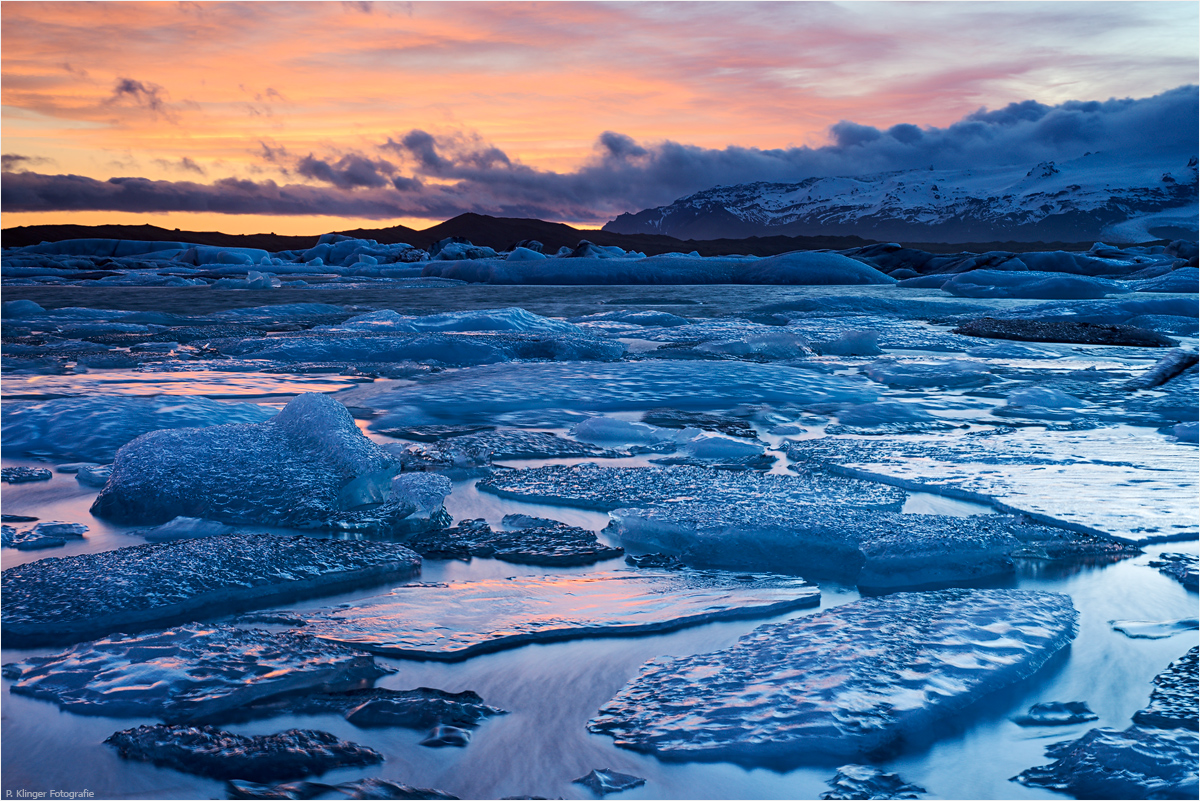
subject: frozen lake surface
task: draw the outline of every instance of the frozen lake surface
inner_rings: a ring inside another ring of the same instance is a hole
[[[411,281],[224,291],[205,286],[5,286],[5,301],[32,300],[44,310],[4,316],[3,467],[50,468],[50,480],[3,484],[3,568],[142,545],[169,508],[136,525],[93,506],[119,447],[150,430],[229,425],[228,434],[162,436],[183,445],[151,458],[133,447],[117,457],[117,474],[136,477],[141,494],[170,477],[226,475],[226,482],[172,483],[217,523],[173,523],[169,530],[219,536],[302,535],[369,550],[421,535],[425,555],[418,577],[320,585],[320,570],[273,564],[272,583],[304,578],[304,591],[216,620],[196,611],[179,636],[109,630],[65,660],[62,646],[3,648],[4,678],[2,791],[91,791],[98,798],[222,798],[225,782],[122,757],[103,741],[117,731],[171,721],[163,710],[220,709],[219,728],[246,737],[313,728],[379,753],[382,763],[333,769],[316,779],[328,786],[372,777],[467,798],[596,796],[575,780],[599,768],[646,779],[619,798],[817,798],[835,780],[890,774],[936,798],[1057,798],[1094,780],[1046,748],[1090,736],[1122,761],[1120,743],[1158,743],[1175,788],[1187,786],[1194,722],[1128,730],[1179,670],[1153,681],[1196,646],[1197,464],[1197,368],[1169,355],[1195,353],[1196,295],[1132,293],[1110,300],[1053,301],[968,297],[886,283],[849,286],[508,286],[416,278]],[[429,730],[360,724],[340,706],[299,703],[321,688],[328,654],[357,639],[377,645],[320,691],[345,692],[351,683],[395,690],[473,691],[502,713],[483,719],[452,747],[422,747]],[[482,555],[466,521],[483,520],[495,531],[557,531],[528,517],[579,527],[632,556],[661,551],[655,566],[635,569],[620,556],[584,566],[519,564]],[[1178,342],[1178,348],[973,338],[953,331],[965,319],[1058,320],[1064,315],[1116,325],[1132,320]],[[334,436],[298,427],[280,451],[261,426],[299,394],[320,392],[344,404],[354,421]],[[47,620],[59,604],[88,605],[117,620],[120,605],[138,606],[138,569],[123,559],[120,588],[43,591]],[[1098,719],[1063,725],[1018,725],[1034,704],[1084,702]],[[419,651],[507,639],[506,646],[439,660]],[[33,531],[46,520],[87,526],[81,537]],[[900,583],[871,588],[853,580],[863,565]],[[1112,621],[1140,621],[1156,636],[1127,636]],[[197,587],[242,582],[233,551],[227,575]],[[170,570],[170,549],[158,550],[148,577]],[[799,549],[785,539],[828,522]],[[236,714],[248,703],[268,703],[271,714]],[[194,548],[219,566],[220,546]],[[306,637],[292,657],[278,643]],[[788,742],[820,743],[799,757]],[[537,630],[564,638],[524,643]],[[37,608],[33,584],[19,603]],[[406,484],[405,475],[446,477]]]

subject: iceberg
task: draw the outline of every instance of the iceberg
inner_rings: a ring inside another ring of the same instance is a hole
[[[1038,591],[956,589],[864,599],[787,622],[760,626],[726,651],[675,658],[654,659],[587,723],[590,731],[611,736],[618,746],[679,760],[725,760],[751,764],[794,764],[811,758],[878,755],[899,744],[908,735],[937,730],[937,721],[990,693],[1029,676],[1076,636],[1078,614],[1067,596]]]
[[[29,645],[77,641],[118,631],[128,632],[265,605],[287,599],[332,593],[352,586],[367,586],[390,579],[405,579],[420,572],[420,557],[402,545],[242,532],[131,547],[22,564],[3,570],[2,628],[5,644]]]
[[[594,769],[584,776],[573,780],[573,783],[581,784],[589,789],[594,793],[601,796],[622,791],[644,785],[647,781],[642,778],[605,768],[606,769]]]
[[[390,672],[378,666],[370,655],[304,634],[245,630],[225,625],[193,624],[134,636],[118,635],[77,645],[59,654],[33,657],[3,666],[3,676],[13,681],[10,692],[53,702],[71,713],[112,717],[150,717],[180,723],[218,720],[244,706],[280,696],[359,689]]]
[[[380,507],[371,487],[382,493],[400,469],[397,461],[363,435],[344,406],[324,395],[310,393],[298,396],[279,413],[263,423],[154,431],[122,447],[115,459],[111,477],[90,508],[96,516],[127,524],[160,524],[180,515],[236,523],[255,523],[299,527],[352,527],[356,520],[355,509],[369,511],[378,519],[367,527],[393,531],[414,507],[384,493]]]
[[[1148,566],[1156,568],[1163,574],[1179,582],[1185,587],[1193,592],[1197,592],[1200,575],[1200,559],[1195,554],[1173,553],[1164,553],[1157,560],[1149,561]]]
[[[269,735],[245,736],[207,726],[167,725],[140,726],[115,733],[103,742],[116,748],[121,757],[217,779],[263,781],[294,778],[323,773],[336,768],[374,764],[383,761],[383,756],[370,748],[342,740],[327,732],[295,729]]]
[[[819,590],[801,579],[768,575],[750,576],[716,572],[621,570],[597,573],[519,577],[432,585],[417,584],[398,587],[388,594],[329,609],[304,611],[305,631],[324,639],[381,655],[411,659],[453,661],[529,643],[587,637],[632,635],[668,631],[721,619],[765,617],[819,604]]]
[[[1098,716],[1083,702],[1046,702],[1033,705],[1026,713],[1013,719],[1018,725],[1027,726],[1054,726],[1069,725],[1096,720]]]
[[[888,773],[874,766],[850,764],[839,767],[834,777],[827,782],[833,789],[818,796],[823,801],[840,801],[844,799],[917,799],[927,792],[924,788],[907,783],[898,774]]]

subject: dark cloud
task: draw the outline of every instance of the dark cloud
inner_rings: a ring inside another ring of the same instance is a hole
[[[1148,98],[1043,105],[1029,100],[994,111],[980,110],[945,128],[898,124],[885,130],[844,121],[831,128],[831,145],[767,150],[732,146],[716,150],[674,142],[640,143],[623,134],[606,130],[597,140],[594,158],[571,174],[531,169],[470,133],[439,135],[416,129],[390,137],[379,147],[399,163],[358,153],[322,158],[311,154],[298,162],[282,149],[260,141],[263,159],[330,187],[227,180],[208,185],[125,178],[103,182],[80,177],[14,173],[2,185],[5,210],[98,209],[136,211],[197,210],[236,213],[344,215],[381,219],[399,217],[447,218],[465,212],[595,223],[623,213],[660,205],[713,186],[760,181],[796,182],[811,177],[854,175],[934,166],[940,169],[975,168],[1071,159],[1088,151],[1157,152],[1185,159],[1196,154],[1200,103],[1197,86],[1185,86]]]
[[[119,78],[114,86],[109,102],[116,103],[128,101],[145,108],[157,115],[168,117],[173,116],[173,111],[168,104],[165,98],[165,90],[160,85],[127,78]]]
[[[176,161],[172,161],[164,159],[155,159],[154,162],[165,169],[170,169],[185,172],[193,172],[202,175],[206,175],[207,171],[192,159],[185,156]]]
[[[257,182],[237,179],[222,179],[210,184],[150,180],[142,178],[115,178],[103,181],[76,175],[45,175],[34,173],[12,173],[0,185],[0,205],[10,211],[92,210],[142,212],[169,211],[280,215],[338,215],[382,219],[406,216],[407,212],[394,189],[350,192],[331,188],[298,185],[278,185],[272,181]]]
[[[386,186],[390,183],[389,177],[397,172],[395,165],[383,159],[371,159],[358,154],[347,154],[332,162],[315,158],[311,153],[298,162],[296,170],[301,176],[331,184],[341,189],[376,188]]]
[[[639,158],[648,155],[649,151],[637,144],[633,138],[627,135],[610,131],[605,131],[599,137],[598,144],[604,155],[614,158],[622,159],[629,158]]]
[[[27,170],[29,167],[54,163],[53,160],[45,157],[31,156],[10,153],[0,155],[0,171],[7,173]]]

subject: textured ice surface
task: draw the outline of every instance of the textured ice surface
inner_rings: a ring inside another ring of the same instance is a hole
[[[0,469],[0,481],[12,484],[42,481],[49,481],[52,477],[51,470],[44,468],[16,467]]]
[[[485,557],[513,563],[549,566],[585,565],[621,556],[625,551],[600,543],[592,531],[550,520],[510,514],[502,519],[507,530],[493,531],[484,519],[464,520],[454,527],[419,533],[405,540],[405,544],[425,557],[433,559],[469,559],[473,557]]]
[[[642,422],[656,427],[682,429],[691,428],[715,431],[731,436],[756,439],[757,434],[754,428],[744,420],[734,417],[672,409],[655,409],[642,414]]]
[[[1155,678],[1149,705],[1136,713],[1133,718],[1135,723],[1158,728],[1186,728],[1194,731],[1198,729],[1198,660],[1200,649],[1192,648],[1188,653],[1174,662],[1164,671]]]
[[[622,571],[574,575],[531,576],[434,585],[410,585],[397,588],[390,593],[326,611],[306,612],[307,631],[320,637],[376,653],[404,658],[454,660],[537,641],[661,632],[719,619],[767,616],[819,603],[819,590],[800,579],[772,576],[739,576],[727,573]]]
[[[654,659],[587,724],[590,731],[611,735],[618,745],[668,758],[792,763],[820,755],[854,756],[882,751],[901,742],[908,733],[936,731],[938,720],[993,691],[1032,674],[1075,636],[1077,613],[1067,595],[1015,590],[945,590],[868,598],[788,622],[758,627],[727,650],[685,657]]]
[[[1010,572],[1014,555],[1054,558],[1081,556],[1118,559],[1134,553],[1110,542],[1002,516],[973,518],[897,514],[906,497],[898,488],[812,470],[796,476],[748,473],[725,473],[697,467],[639,468],[602,467],[587,463],[573,466],[549,466],[499,474],[478,482],[478,490],[524,501],[582,507],[611,512],[613,529],[627,546],[679,555],[687,564],[839,575],[876,588],[920,585]]]
[[[349,690],[367,686],[386,672],[369,655],[303,634],[240,630],[229,626],[193,624],[134,636],[119,635],[77,645],[61,653],[4,665],[4,677],[14,680],[9,691],[57,703],[62,708],[75,713],[116,717],[154,717],[170,722],[211,720],[247,704],[287,694]]]
[[[335,768],[366,765],[383,761],[382,755],[370,748],[342,740],[327,732],[295,729],[269,735],[244,736],[210,726],[146,725],[114,733],[104,743],[114,746],[121,757],[217,779],[237,779],[261,782],[320,774]]]
[[[915,320],[901,320],[890,317],[864,315],[840,317],[808,317],[790,320],[787,329],[806,340],[818,352],[836,354],[850,350],[844,355],[875,355],[878,350],[863,346],[859,339],[863,332],[873,332],[877,337],[875,343],[878,348],[956,352],[962,352],[978,344],[978,340],[952,333]]]
[[[412,787],[378,778],[368,778],[350,782],[344,782],[334,785],[309,781],[302,781],[273,785],[236,780],[227,783],[227,796],[232,799],[254,799],[264,801],[278,801],[290,799],[411,799],[452,800],[458,797],[433,789]]]
[[[626,453],[579,442],[548,432],[507,429],[453,437],[430,445],[417,447],[388,444],[383,448],[404,462],[415,459],[433,468],[487,465],[494,460],[556,458],[582,458],[628,456]]]
[[[988,383],[991,378],[990,368],[980,363],[960,360],[944,360],[930,363],[882,361],[872,363],[864,369],[864,373],[874,381],[902,388],[968,387],[979,386]]]
[[[573,780],[573,782],[587,787],[594,793],[601,796],[634,788],[646,784],[646,779],[607,769],[594,769],[585,776]]]
[[[1150,620],[1115,620],[1109,621],[1113,629],[1132,639],[1164,639],[1188,631],[1196,631],[1200,626],[1200,620],[1193,618],[1158,621]]]
[[[490,716],[505,714],[504,710],[486,705],[478,694],[472,691],[453,693],[423,687],[410,690],[375,688],[278,698],[242,709],[240,713],[251,718],[281,714],[339,714],[360,728],[399,726],[414,729],[424,729],[443,724],[463,728],[476,727]]]
[[[979,435],[941,434],[879,438],[827,438],[787,444],[788,457],[802,463],[807,459],[838,466],[852,474],[890,481],[911,488],[998,501],[1005,508],[1059,521],[1076,528],[1140,543],[1197,537],[1196,499],[1198,474],[1194,450],[1169,442],[1149,431],[1112,427],[1081,431],[1000,430]]]
[[[354,523],[354,508],[384,501],[377,528],[388,530],[414,509],[387,495],[386,489],[399,467],[395,460],[361,433],[344,406],[321,394],[304,394],[290,402],[279,414],[264,423],[151,432],[124,446],[117,454],[112,475],[92,506],[92,513],[121,523],[158,524],[180,515],[232,522],[253,522],[286,526],[329,527]]]
[[[1017,724],[1024,726],[1048,726],[1069,725],[1099,719],[1084,702],[1047,702],[1033,705],[1025,714],[1018,716],[1013,719]]]
[[[952,276],[940,286],[941,290],[958,297],[985,298],[1076,299],[1098,299],[1109,295],[1126,294],[1131,290],[1120,282],[1100,278],[1051,272],[988,270],[974,270]]]
[[[861,589],[882,590],[950,584],[1009,574],[1014,570],[1012,557],[1113,561],[1133,555],[1137,550],[1108,540],[1032,523],[1018,517],[901,514],[830,503],[756,509],[752,504],[736,507],[720,501],[702,502],[681,501],[643,508],[611,510],[612,527],[628,548],[677,554],[688,565],[737,569],[766,569],[809,575],[830,575],[857,583]]]
[[[267,603],[272,598],[317,594],[342,586],[408,578],[420,571],[420,558],[404,546],[388,543],[239,533],[132,547],[22,564],[3,571],[3,630],[5,638],[26,643],[74,641],[118,631],[130,631]]]
[[[571,466],[555,465],[501,473],[480,481],[477,487],[480,491],[525,501],[556,504],[608,511],[623,507],[684,504],[723,504],[737,511],[738,518],[766,520],[804,514],[794,508],[799,505],[840,504],[858,507],[899,510],[906,494],[895,487],[816,471],[806,471],[799,476],[769,474],[717,472],[703,467],[675,466],[658,468],[606,467],[585,463]]]
[[[1153,729],[1134,725],[1122,732],[1107,728],[1092,729],[1077,740],[1059,743],[1047,747],[1046,756],[1057,760],[1049,765],[1027,769],[1013,779],[1027,786],[1042,787],[1082,798],[1143,799],[1195,799],[1199,793],[1197,764],[1200,757],[1200,740],[1195,732],[1179,729]]]
[[[916,799],[926,792],[924,788],[907,783],[898,774],[888,773],[874,766],[851,764],[840,767],[834,777],[827,782],[834,789],[819,796],[823,801],[839,801],[843,799]]]
[[[961,323],[953,333],[973,337],[1039,342],[1055,342],[1142,347],[1175,347],[1178,343],[1166,336],[1132,325],[1056,319],[999,319],[986,317]]]
[[[565,408],[603,412],[653,409],[666,406],[689,410],[721,409],[744,403],[790,403],[807,406],[846,402],[864,403],[876,400],[876,391],[867,382],[790,367],[739,362],[667,362],[659,361],[611,364],[520,364],[487,366],[431,375],[408,386],[363,387],[338,397],[349,405],[398,410],[404,407],[429,418],[427,424],[447,419],[460,423],[518,410]]]
[[[161,396],[153,398],[103,397],[90,396],[34,402],[6,401],[1,409],[3,450],[5,454],[31,453],[109,463],[119,448],[141,434],[160,429],[261,422],[274,415],[277,410],[255,404],[222,402],[197,397]]]
[[[1176,580],[1192,591],[1198,591],[1198,567],[1200,567],[1200,561],[1196,555],[1179,553],[1164,553],[1156,560],[1149,562],[1149,566],[1158,568],[1160,572]]]

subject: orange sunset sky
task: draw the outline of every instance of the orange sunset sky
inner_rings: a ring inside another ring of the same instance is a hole
[[[462,211],[541,217],[587,226],[724,181],[797,179],[818,168],[815,154],[837,155],[883,131],[946,129],[978,111],[1034,101],[1038,109],[1076,101],[1149,98],[1197,82],[1198,5],[1194,2],[934,3],[2,3],[3,224],[142,222],[194,230],[301,233],[401,223],[421,228]],[[792,172],[772,174],[771,159],[791,159]],[[694,162],[697,168],[668,170],[672,159]]]

